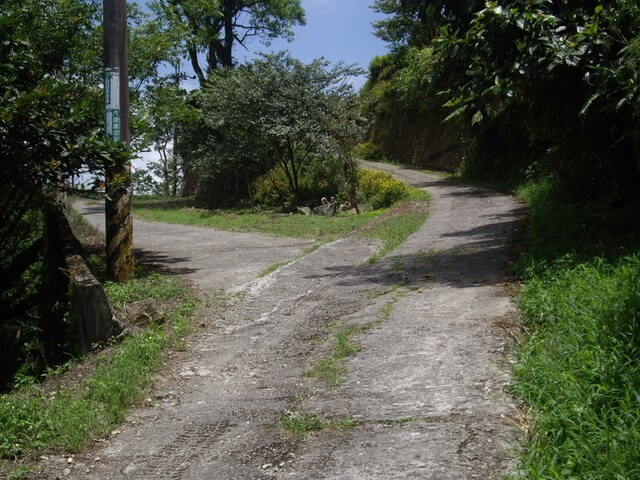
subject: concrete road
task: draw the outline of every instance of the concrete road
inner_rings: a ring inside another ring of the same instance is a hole
[[[365,260],[379,249],[378,242],[355,234],[327,245],[263,278],[242,283],[265,265],[298,253],[305,243],[272,238],[274,253],[262,237],[154,225],[143,235],[137,225],[139,243],[169,258],[204,290],[231,286],[243,292],[223,314],[212,316],[182,357],[174,357],[150,397],[152,405],[133,412],[116,434],[98,448],[75,457],[73,464],[48,462],[41,478],[53,478],[67,467],[67,479],[191,479],[195,480],[302,479],[368,480],[377,479],[499,479],[514,468],[511,449],[519,443],[511,418],[516,409],[504,390],[510,381],[508,355],[510,344],[508,330],[516,314],[505,286],[505,266],[510,257],[510,243],[523,211],[513,198],[490,190],[449,183],[439,177],[383,165],[375,165],[432,194],[429,220],[404,245],[376,264],[364,267]],[[332,385],[304,373],[330,356],[336,333],[351,327],[354,352],[336,364],[341,382]],[[291,435],[281,427],[282,416],[296,416],[312,414],[325,421],[324,428],[302,436]],[[271,252],[261,266],[252,267],[261,252]]]
[[[211,291],[236,288],[256,278],[258,274],[274,264],[290,260],[302,254],[313,242],[303,240],[256,234],[224,231],[208,228],[140,221],[134,220],[134,247],[138,254],[144,256],[145,262],[159,270],[187,276],[191,280]],[[105,231],[104,204],[95,201],[75,200],[74,207],[87,218],[93,226],[103,232]]]

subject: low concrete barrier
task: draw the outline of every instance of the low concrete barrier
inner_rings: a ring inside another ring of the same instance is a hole
[[[65,261],[67,266],[72,293],[71,304],[76,321],[80,347],[84,353],[91,351],[95,344],[106,342],[112,337],[121,333],[121,329],[114,318],[111,306],[102,285],[94,276],[80,255],[73,254],[66,256]]]

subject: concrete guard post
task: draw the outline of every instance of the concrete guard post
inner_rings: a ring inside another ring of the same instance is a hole
[[[67,289],[67,298],[76,324],[76,328],[78,345],[84,354],[91,351],[96,344],[106,342],[115,335],[119,335],[123,330],[121,325],[114,316],[112,309],[102,285],[95,277],[80,254],[81,248],[80,243],[73,233],[61,204],[57,203],[51,206],[49,212],[55,220],[55,234],[58,239],[58,252],[49,252],[56,257],[57,267],[65,273],[67,285],[63,288]]]
[[[114,320],[112,310],[103,287],[91,272],[82,257],[73,253],[65,258],[72,290],[72,306],[76,321],[80,347],[83,353],[91,351],[95,344],[108,341],[112,337],[120,333],[120,328]]]

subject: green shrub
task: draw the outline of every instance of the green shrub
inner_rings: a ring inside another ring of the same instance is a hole
[[[382,147],[378,145],[371,142],[365,142],[356,146],[354,150],[354,157],[366,160],[380,161],[385,159],[385,155]]]
[[[276,167],[265,174],[256,179],[252,185],[254,199],[260,203],[269,206],[282,206],[291,200],[291,196],[286,175],[282,168]]]
[[[337,159],[326,157],[318,157],[309,162],[299,172],[299,192],[292,192],[286,175],[282,167],[277,166],[253,182],[254,199],[263,205],[288,209],[295,206],[306,205],[314,206],[319,205],[322,197],[344,196],[342,184],[341,170]],[[293,205],[297,198],[298,205]]]
[[[403,199],[409,197],[409,190],[403,183],[396,179],[388,173],[379,171],[369,170],[360,170],[358,183],[359,187],[359,201],[366,204],[373,209],[377,209],[386,208]]]

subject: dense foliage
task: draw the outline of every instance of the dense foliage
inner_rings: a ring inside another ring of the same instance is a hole
[[[67,348],[63,323],[64,283],[57,280],[59,269],[51,263],[59,247],[51,235],[53,218],[50,209],[61,193],[76,190],[72,179],[83,171],[101,175],[111,163],[127,159],[123,148],[103,136],[100,131],[101,91],[76,78],[74,58],[88,34],[89,25],[86,15],[91,6],[79,1],[55,2],[28,2],[6,1],[0,16],[0,83],[3,87],[0,103],[0,162],[2,166],[3,189],[0,193],[0,206],[4,213],[0,222],[0,277],[2,281],[0,297],[0,324],[3,358],[0,376],[0,388],[4,387],[18,367],[23,366],[25,371],[62,358]]]
[[[412,92],[417,100],[425,97],[448,108],[449,118],[461,128],[466,149],[465,167],[468,173],[494,180],[519,180],[526,175],[552,175],[559,179],[566,193],[573,197],[615,196],[626,201],[634,195],[639,181],[637,137],[638,133],[638,34],[640,30],[640,9],[635,1],[621,0],[604,3],[586,0],[512,0],[508,1],[470,2],[461,10],[456,2],[414,2],[394,1],[378,2],[378,7],[391,14],[390,20],[378,24],[378,34],[397,46],[380,69],[383,59],[372,65],[370,90],[383,89],[396,91],[396,104],[403,102],[402,93],[407,74],[419,68],[423,55],[416,56],[408,46],[429,51],[430,65],[420,77],[428,81]],[[418,21],[429,12],[431,21]],[[420,5],[423,10],[409,9],[410,5]],[[400,21],[407,18],[414,20],[410,25]]]
[[[226,199],[246,196],[253,180],[269,172],[267,179],[274,185],[281,200],[294,206],[313,196],[318,203],[322,195],[336,195],[336,191],[323,192],[316,189],[325,177],[328,182],[327,187],[335,189],[336,181],[331,179],[342,174],[349,175],[350,161],[349,154],[361,131],[361,121],[355,108],[356,100],[352,86],[345,80],[358,71],[352,67],[340,65],[331,67],[324,59],[305,64],[281,53],[266,56],[236,69],[221,70],[211,75],[202,95],[203,122],[209,133],[204,139],[200,161],[201,171],[215,178],[236,178],[231,190],[225,195]],[[285,183],[277,180],[280,175]]]

